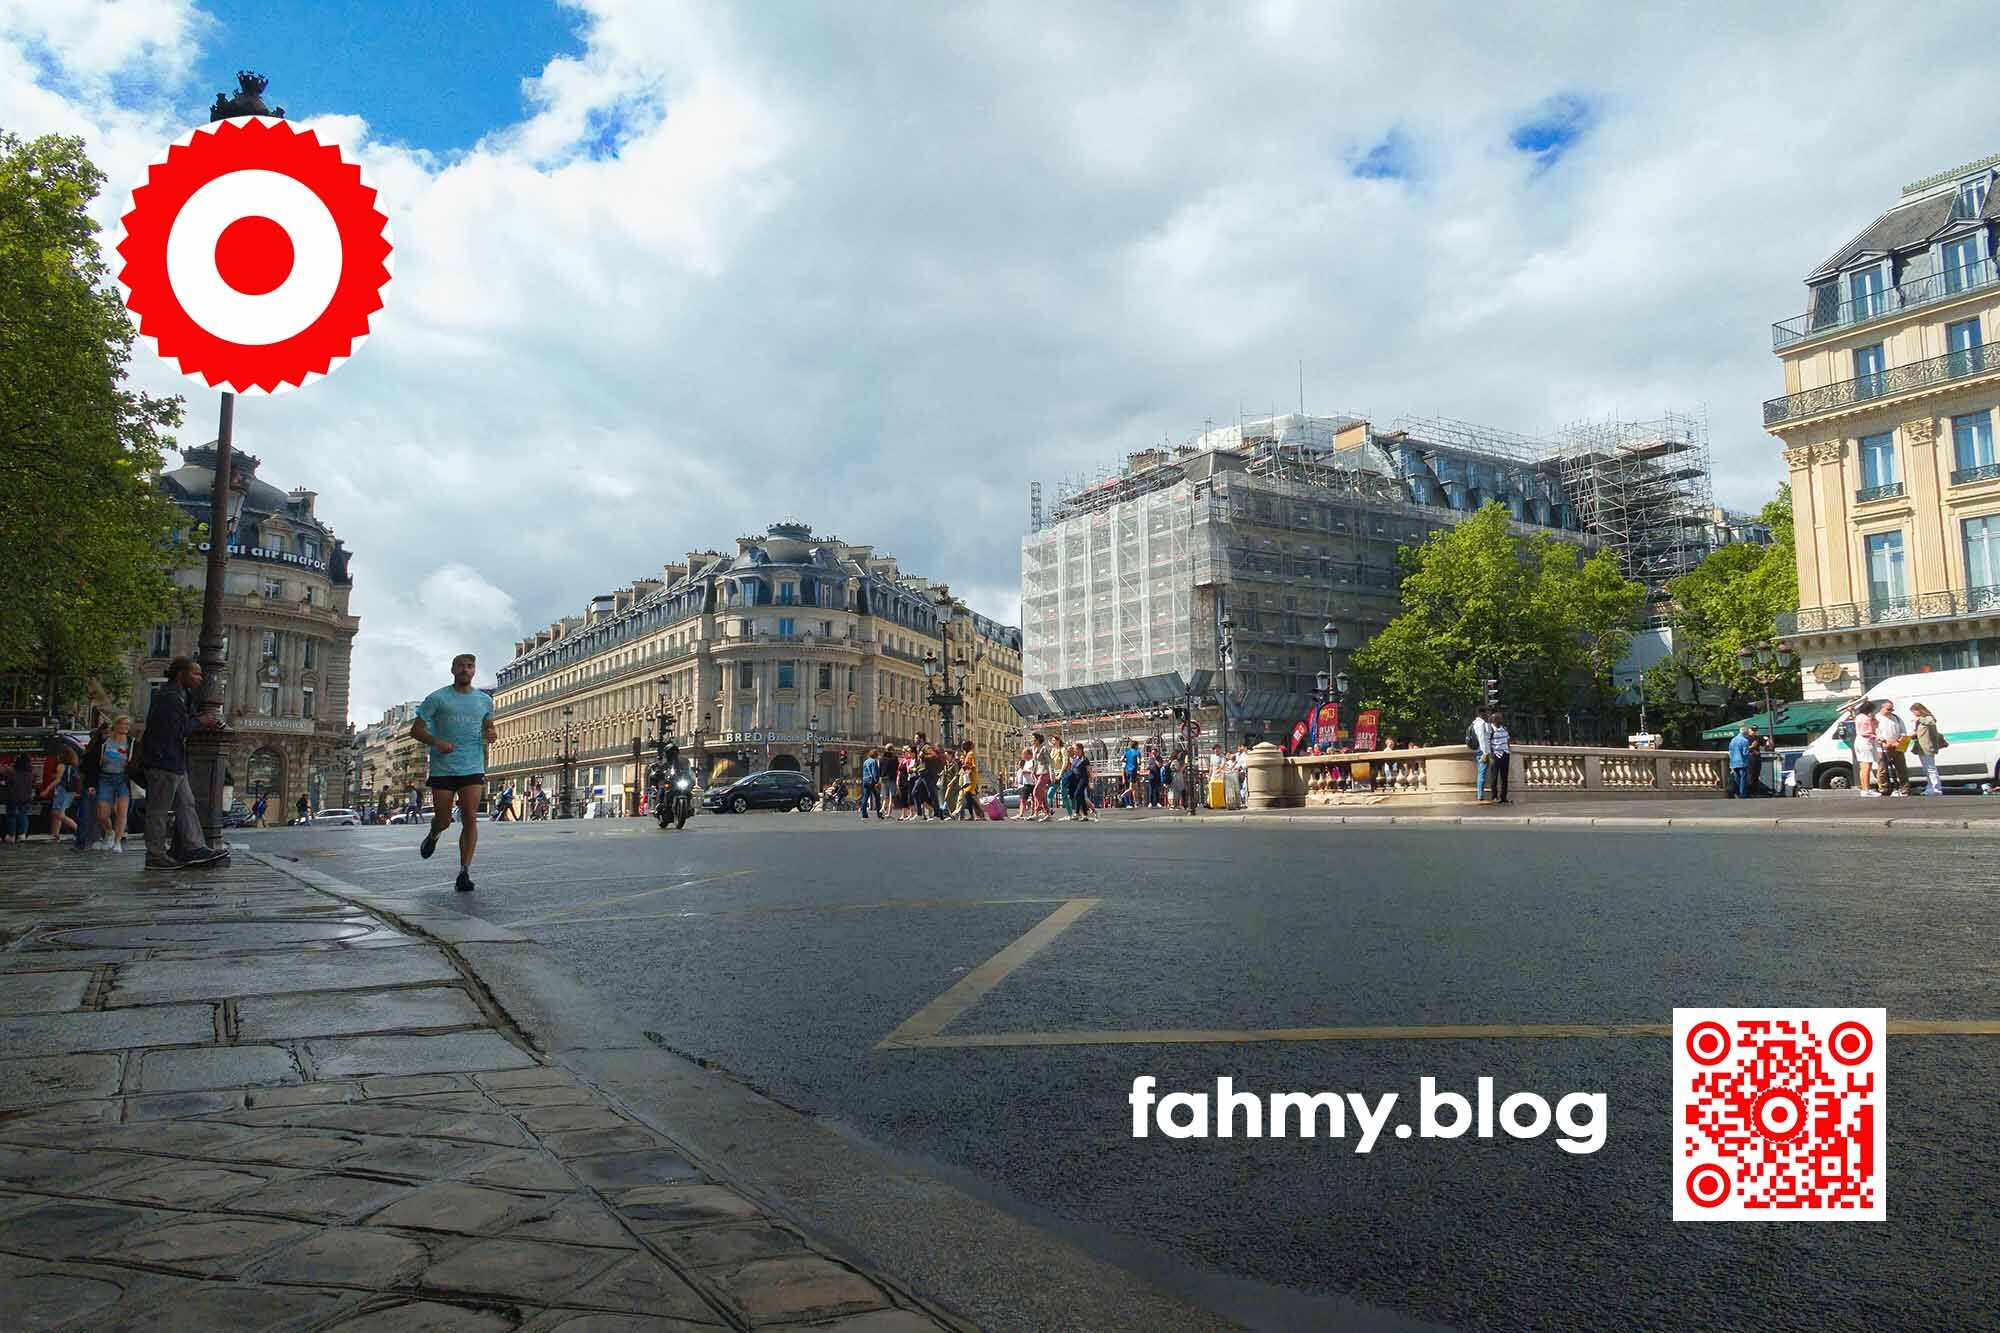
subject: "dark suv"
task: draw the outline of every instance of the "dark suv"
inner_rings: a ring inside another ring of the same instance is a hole
[[[807,811],[813,808],[816,797],[810,777],[801,771],[773,770],[750,775],[726,786],[710,789],[703,797],[703,807],[712,811],[741,813],[754,809],[792,809]]]

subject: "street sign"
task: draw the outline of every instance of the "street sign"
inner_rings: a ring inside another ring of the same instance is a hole
[[[275,117],[250,114],[191,129],[156,157],[132,192],[113,247],[122,260],[114,276],[137,331],[176,372],[206,387],[248,395],[279,394],[321,378],[346,361],[372,331],[391,278],[393,249],[389,221],[365,172],[338,147]]]

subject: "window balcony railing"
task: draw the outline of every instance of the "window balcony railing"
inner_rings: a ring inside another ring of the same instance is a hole
[[[1987,464],[1965,468],[1956,469],[1950,475],[1950,484],[1956,486],[2000,478],[2000,464]]]
[[[2000,344],[1990,347],[1982,345],[1957,351],[1766,401],[1763,407],[1764,424],[1769,427],[1949,383],[2000,370]]]
[[[1905,492],[1904,485],[1898,481],[1881,485],[1859,489],[1855,492],[1854,499],[1857,504],[1867,503],[1872,501],[1902,497]]]
[[[1802,608],[1778,615],[1777,628],[1780,637],[1882,626],[1959,619],[1975,616],[2000,615],[2000,586],[1987,586],[1909,596],[1877,599],[1866,602]]]
[[[1773,350],[1781,350],[1807,339],[1833,333],[1936,304],[2000,284],[2000,270],[1991,258],[1967,266],[1935,274],[1801,315],[1773,325]]]

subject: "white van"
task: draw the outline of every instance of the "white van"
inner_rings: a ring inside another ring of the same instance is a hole
[[[1878,683],[1861,698],[1870,702],[1890,701],[1907,726],[1912,720],[1911,704],[1923,703],[1935,716],[1948,746],[1938,756],[1940,779],[1947,784],[2000,783],[2000,667],[1981,667],[1897,676]],[[1852,711],[1844,713],[1799,756],[1796,769],[1798,783],[1802,787],[1845,788],[1854,786],[1856,771],[1852,742],[1842,738],[1852,720]],[[1922,780],[1920,768],[1913,754],[1908,762],[1914,785]]]

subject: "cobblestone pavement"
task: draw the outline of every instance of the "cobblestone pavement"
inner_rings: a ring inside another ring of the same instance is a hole
[[[245,857],[222,871],[144,872],[138,856],[80,855],[34,843],[0,856],[0,1272],[7,1329],[643,1330],[797,1325],[875,1333],[954,1326],[881,1278],[834,1258],[569,1073],[545,1064],[516,1040],[443,949]]]

